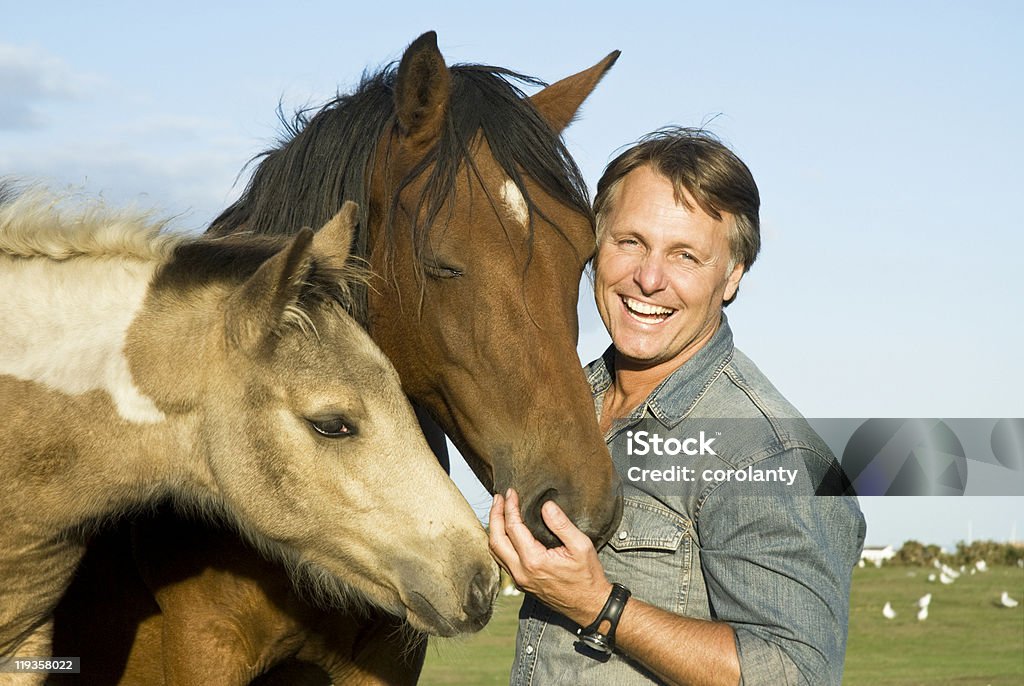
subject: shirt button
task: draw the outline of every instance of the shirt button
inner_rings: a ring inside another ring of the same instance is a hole
[[[528,655],[532,654],[534,651],[534,649],[532,645],[528,645],[525,649],[525,653]]]
[[[621,540],[625,540],[628,536],[628,532],[624,530],[618,532],[618,539]]]

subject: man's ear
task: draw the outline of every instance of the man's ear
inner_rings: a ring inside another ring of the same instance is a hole
[[[737,263],[727,277],[727,281],[723,296],[723,300],[724,304],[730,304],[735,297],[741,280],[745,272],[745,265],[741,263]]]

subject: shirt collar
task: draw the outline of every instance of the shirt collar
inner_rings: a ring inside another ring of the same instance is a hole
[[[638,419],[646,409],[668,427],[672,427],[687,416],[712,383],[721,373],[733,357],[734,349],[733,338],[726,315],[723,311],[720,326],[709,341],[703,346],[685,363],[660,383],[643,404],[634,410],[628,419]],[[614,344],[586,370],[593,394],[598,401],[611,384],[614,367]]]

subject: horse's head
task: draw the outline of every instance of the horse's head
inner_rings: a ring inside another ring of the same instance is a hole
[[[553,498],[595,542],[607,540],[621,512],[620,485],[595,419],[593,401],[577,359],[577,296],[582,270],[595,249],[594,226],[582,180],[560,140],[560,133],[618,55],[613,53],[592,68],[553,84],[527,100],[498,73],[474,67],[447,67],[431,32],[414,41],[401,60],[393,87],[395,125],[381,142],[370,178],[369,259],[376,276],[369,293],[369,331],[398,369],[407,393],[436,417],[484,484],[497,493],[513,486],[520,494],[524,519],[536,536],[550,546],[558,543],[539,516],[542,503]]]
[[[333,595],[351,589],[382,608],[407,618],[416,629],[444,635],[480,628],[489,617],[497,580],[496,568],[487,551],[485,535],[474,514],[430,452],[392,365],[344,309],[346,265],[356,210],[350,202],[316,234],[305,228],[275,252],[259,239],[220,240],[219,262],[259,263],[250,276],[216,288],[220,315],[209,329],[207,347],[222,359],[206,382],[201,438],[215,492],[255,543],[279,552],[321,590]],[[246,255],[236,244],[249,242],[264,246]],[[183,269],[200,269],[195,258]],[[163,274],[165,284],[175,276]]]

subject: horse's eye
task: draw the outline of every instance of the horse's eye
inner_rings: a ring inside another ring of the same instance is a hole
[[[338,438],[354,436],[356,433],[355,427],[342,417],[332,417],[313,419],[306,419],[315,431],[324,436],[331,438]]]
[[[448,279],[461,277],[465,273],[461,270],[453,267],[437,264],[428,263],[424,265],[426,273],[430,276],[439,279]]]

